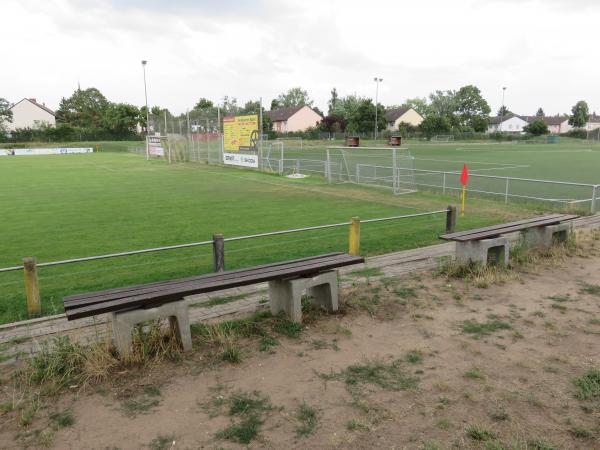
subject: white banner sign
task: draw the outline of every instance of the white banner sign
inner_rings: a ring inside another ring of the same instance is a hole
[[[148,137],[148,152],[150,156],[158,156],[163,157],[165,153],[161,141],[161,137],[157,136],[158,137]]]
[[[8,151],[8,150],[0,149],[0,157],[3,156],[7,156],[12,154]]]
[[[43,155],[66,154],[91,153],[93,152],[93,148],[62,148],[58,147],[56,148],[26,148],[14,149],[12,150],[13,154],[17,156],[28,155]]]
[[[258,168],[258,156],[255,154],[228,153],[223,153],[223,160],[224,164],[228,165],[232,165],[245,167]]]

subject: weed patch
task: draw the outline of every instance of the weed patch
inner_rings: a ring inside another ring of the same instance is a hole
[[[578,392],[576,394],[576,398],[583,400],[595,399],[600,398],[600,369],[591,369],[581,377],[574,380],[574,385],[578,388]]]
[[[303,402],[298,408],[295,415],[296,419],[300,422],[300,425],[296,427],[296,433],[297,437],[305,437],[313,434],[316,430],[319,424],[318,413],[316,409],[310,406]]]
[[[498,320],[491,320],[484,323],[481,323],[475,320],[465,320],[462,324],[462,329],[463,333],[479,336],[489,335],[498,330],[511,329],[512,327],[509,323]]]
[[[321,376],[327,380],[340,380],[344,382],[349,390],[364,385],[374,385],[386,390],[390,390],[394,391],[411,389],[415,388],[418,383],[418,378],[409,376],[402,372],[400,360],[388,363],[378,360],[366,360],[364,363],[352,365],[337,373],[326,374]]]

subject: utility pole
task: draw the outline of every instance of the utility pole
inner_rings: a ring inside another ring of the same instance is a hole
[[[141,61],[143,69],[144,85],[145,98],[146,114],[146,120],[147,118],[146,125],[146,158],[148,161],[149,157],[149,114],[147,94],[146,73],[145,69],[147,63],[146,59]]]
[[[508,87],[503,87],[502,90],[502,99],[501,114],[500,131],[501,133],[502,131],[503,122],[504,116],[504,110],[505,92],[507,88]]]
[[[383,81],[383,79],[375,76],[374,81],[376,82],[376,86],[375,107],[375,122],[374,133],[374,137],[375,141],[377,139],[378,129],[378,87],[379,83]]]

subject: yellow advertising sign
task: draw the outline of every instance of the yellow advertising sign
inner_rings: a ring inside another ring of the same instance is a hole
[[[258,139],[258,115],[246,115],[244,116],[231,116],[223,118],[224,150],[229,151],[251,150],[256,152]]]

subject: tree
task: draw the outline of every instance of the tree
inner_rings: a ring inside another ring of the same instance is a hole
[[[105,110],[102,124],[102,128],[108,132],[112,137],[121,139],[135,134],[135,128],[139,121],[140,111],[136,106],[124,103],[110,103]]]
[[[243,115],[246,114],[259,114],[260,110],[260,101],[255,101],[249,100],[251,101],[247,101],[243,107],[239,109],[239,114]]]
[[[12,123],[13,115],[11,108],[10,110],[11,104],[5,99],[0,97],[0,132],[4,130],[6,123]]]
[[[299,87],[295,87],[290,89],[286,93],[281,93],[272,103],[272,109],[284,107],[308,106],[312,106],[313,102],[309,97],[307,91],[302,89]],[[274,104],[276,108],[273,108]]]
[[[540,119],[536,119],[522,129],[527,133],[537,136],[549,133],[548,127],[544,120]]]
[[[330,133],[340,132],[344,132],[346,128],[347,123],[345,119],[341,116],[335,115],[328,115],[324,117],[319,126],[322,131],[326,131]]]
[[[419,126],[420,128],[427,138],[440,134],[445,134],[451,131],[452,127],[447,117],[437,114],[431,114],[424,118],[424,119]]]
[[[214,105],[212,101],[205,98],[200,98],[198,102],[196,104],[193,109],[198,110],[213,108]]]
[[[430,106],[427,102],[426,98],[415,97],[411,99],[406,99],[402,106],[405,107],[411,107],[421,115],[425,117],[430,113]]]
[[[589,109],[587,103],[583,100],[577,102],[572,108],[572,114],[569,119],[568,123],[574,127],[579,128],[584,127],[588,120],[589,113]]]
[[[544,111],[541,106],[537,111],[535,115],[537,117],[545,117],[545,115]]]
[[[336,110],[337,105],[339,97],[337,90],[334,86],[331,91],[331,97],[329,101],[328,102],[328,116],[332,116]]]
[[[234,115],[238,114],[239,110],[239,108],[237,104],[237,99],[234,97],[230,97],[226,95],[226,96],[223,97],[222,108],[223,116],[230,115]]]
[[[511,112],[506,106],[502,106],[498,109],[497,114],[497,116],[500,117],[504,117],[512,113]]]
[[[68,98],[62,98],[57,113],[59,121],[64,122],[76,127],[83,128],[101,128],[104,114],[110,102],[105,97],[97,88],[89,88],[84,90],[78,89]]]
[[[347,129],[352,132],[359,132],[366,133],[370,132],[374,129],[375,121],[375,106],[371,99],[361,99],[358,104],[357,108],[353,111],[352,115],[346,118],[347,122]],[[379,104],[377,107],[377,113],[378,117],[377,124],[377,129],[380,130],[384,129],[386,125],[386,121],[384,116],[385,112],[383,105]]]
[[[430,109],[430,113],[439,116],[446,117],[450,122],[453,118],[457,110],[456,97],[456,91],[450,90],[445,91],[437,90],[429,95],[430,103],[429,107]]]
[[[456,93],[455,96],[456,113],[460,127],[469,127],[479,132],[485,131],[487,127],[487,122],[491,109],[486,100],[482,97],[481,92],[476,86],[472,85],[462,86]]]

